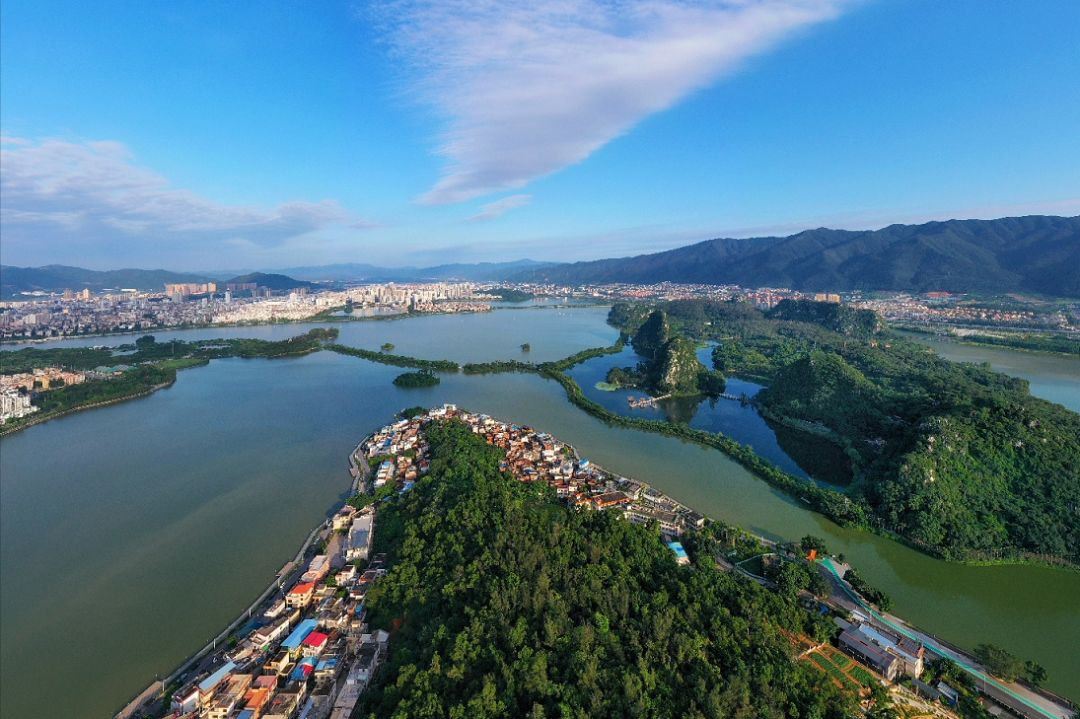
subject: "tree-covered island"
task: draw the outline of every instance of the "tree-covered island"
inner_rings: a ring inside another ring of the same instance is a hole
[[[719,395],[725,390],[725,380],[722,373],[708,369],[697,359],[696,344],[691,340],[673,332],[663,310],[657,309],[643,322],[631,339],[631,344],[637,354],[643,358],[636,367],[614,367],[608,373],[606,379],[608,384],[618,387],[641,387],[659,395],[672,396]]]
[[[427,369],[423,369],[418,371],[402,373],[393,380],[393,385],[403,388],[417,388],[437,386],[440,382],[440,378],[432,371]]]

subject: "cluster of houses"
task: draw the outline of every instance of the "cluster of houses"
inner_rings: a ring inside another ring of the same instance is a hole
[[[872,668],[887,680],[892,681],[901,675],[916,679],[920,677],[924,669],[925,647],[920,643],[910,638],[893,633],[867,622],[844,623],[838,641],[840,649],[862,663]]]
[[[87,378],[87,373],[71,371],[56,367],[48,367],[46,368],[36,368],[29,372],[15,373],[0,375],[0,390],[16,390],[33,391],[38,389],[47,390],[60,386],[65,386],[83,383]]]
[[[632,522],[643,524],[654,522],[668,538],[677,538],[688,529],[699,529],[705,525],[705,517],[638,481],[616,476],[578,456],[572,448],[551,436],[526,426],[503,422],[487,415],[464,412],[451,403],[410,419],[404,419],[382,428],[361,445],[360,450],[374,466],[374,485],[377,489],[391,482],[400,491],[408,490],[417,477],[427,471],[429,462],[423,427],[431,421],[452,418],[462,421],[489,444],[501,448],[506,454],[500,467],[520,481],[542,482],[552,487],[560,497],[579,508],[620,511]]]
[[[386,557],[380,554],[370,557],[374,512],[370,507],[360,511],[346,505],[331,520],[326,551],[313,557],[289,590],[269,601],[262,614],[240,631],[235,645],[215,655],[199,674],[172,695],[170,709],[172,717],[208,719],[347,719],[385,656],[389,638],[385,631],[369,632],[364,605],[367,592],[386,572]]]
[[[916,694],[927,698],[939,700],[948,706],[956,706],[959,698],[958,692],[941,679],[933,687],[920,680],[925,668],[926,650],[923,644],[909,637],[898,634],[870,622],[867,618],[855,613],[852,622],[837,618],[842,631],[838,638],[838,647],[854,659],[871,668],[891,683],[899,677],[908,677]]]

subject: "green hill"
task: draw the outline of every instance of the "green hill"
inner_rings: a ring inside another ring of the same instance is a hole
[[[307,281],[295,279],[286,275],[269,273],[254,272],[238,276],[225,281],[224,285],[233,284],[245,284],[254,283],[261,287],[266,287],[272,290],[283,291],[301,288],[310,288],[316,286],[312,283]]]
[[[431,472],[409,492],[379,508],[374,550],[389,553],[391,570],[366,596],[371,627],[394,631],[391,658],[363,696],[354,717],[655,717],[809,717],[831,719],[855,715],[855,709],[823,675],[813,673],[807,662],[796,662],[784,631],[826,637],[831,630],[829,622],[802,609],[795,601],[717,569],[710,557],[692,567],[679,567],[656,531],[630,523],[614,512],[577,512],[564,505],[546,485],[517,482],[498,470],[502,454],[457,422],[431,425],[428,431],[432,455]]]

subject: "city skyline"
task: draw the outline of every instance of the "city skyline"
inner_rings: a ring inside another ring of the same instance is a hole
[[[501,15],[487,3],[393,3],[330,9],[273,6],[256,16],[243,8],[212,5],[92,9],[69,3],[6,3],[2,31],[3,229],[5,265],[69,264],[97,269],[137,266],[190,270],[352,262],[391,266],[520,259],[567,261],[651,252],[718,236],[782,235],[819,225],[857,230],[932,219],[1080,213],[1079,99],[1060,82],[1080,69],[1067,28],[1080,21],[1080,9],[1065,1],[982,12],[979,4],[763,0],[749,3],[659,3],[630,9],[581,1],[536,10],[521,6]]]

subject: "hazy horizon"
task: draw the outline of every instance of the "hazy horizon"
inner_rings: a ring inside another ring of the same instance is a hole
[[[893,224],[909,224],[916,225],[935,221],[1004,219],[1004,216],[930,217],[917,221],[842,227],[819,225],[795,226],[777,226],[772,234],[765,228],[753,228],[742,233],[736,232],[715,234],[711,236],[659,244],[652,248],[644,248],[631,254],[586,256],[575,259],[550,259],[534,256],[479,257],[475,259],[450,259],[426,262],[389,259],[379,263],[348,259],[322,262],[311,262],[272,266],[208,267],[141,266],[117,264],[80,264],[56,260],[34,264],[20,264],[4,261],[3,266],[30,268],[50,266],[76,267],[96,271],[104,271],[125,269],[162,270],[179,273],[217,275],[237,275],[255,272],[281,272],[289,270],[349,265],[366,265],[386,270],[422,269],[447,265],[508,264],[531,262],[540,264],[589,261],[650,254],[718,239],[758,239],[770,237],[784,238],[807,230],[824,229],[848,231],[878,230]],[[1077,216],[1070,213],[1050,214],[1050,216],[1072,217]],[[1080,213],[1080,202],[1077,207],[1063,208]],[[1061,207],[1067,203],[1056,203]]]

